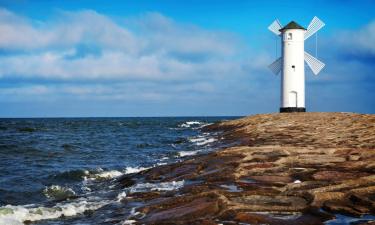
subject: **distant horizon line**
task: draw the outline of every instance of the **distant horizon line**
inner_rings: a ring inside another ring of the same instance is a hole
[[[209,117],[213,118],[214,117],[240,117],[249,116],[247,115],[243,115],[227,116],[229,115],[223,116],[218,115],[214,116],[49,116],[43,117],[39,116],[31,117],[0,117],[0,121],[2,119],[57,119],[70,118],[74,119],[87,118],[192,118],[205,117]],[[256,115],[254,114],[248,114],[251,115]]]
[[[19,116],[11,117],[4,117],[0,116],[0,120],[5,119],[55,119],[70,118],[74,119],[74,118],[78,119],[83,118],[192,118],[205,117],[209,118],[220,117],[241,117],[252,116],[262,114],[278,114],[281,112],[275,111],[274,112],[252,113],[251,113],[244,115],[206,115],[198,116],[200,115],[188,116],[170,116],[166,115],[160,116],[43,116],[33,116],[23,117]],[[367,112],[345,111],[308,111],[304,113],[345,113],[366,114],[375,114],[373,113]]]

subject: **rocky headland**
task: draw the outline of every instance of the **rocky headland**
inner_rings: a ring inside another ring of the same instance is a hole
[[[257,115],[211,125],[203,128],[207,131],[220,132],[219,138],[227,147],[208,154],[192,157],[180,162],[148,169],[137,174],[126,175],[118,179],[118,186],[123,187],[130,187],[139,182],[148,183],[183,182],[183,186],[178,189],[131,193],[123,200],[125,204],[135,202],[142,203],[128,219],[129,222],[140,224],[242,224],[298,224],[309,225],[322,224],[340,214],[356,217],[375,214],[375,115],[347,113],[283,113]],[[369,219],[355,222],[355,224],[375,224]]]

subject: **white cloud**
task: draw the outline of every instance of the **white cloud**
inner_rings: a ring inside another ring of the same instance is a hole
[[[130,52],[134,51],[137,45],[136,40],[129,31],[119,26],[106,17],[90,10],[77,12],[61,12],[56,20],[44,22],[28,20],[5,9],[0,9],[0,31],[2,34],[0,38],[0,48],[8,50],[42,50],[48,48],[64,48],[74,46],[81,43],[97,44],[102,47],[113,48]]]
[[[42,23],[37,23],[2,9],[0,13],[0,49],[14,53],[0,55],[0,77],[19,77],[68,80],[73,79],[129,79],[162,80],[193,80],[202,76],[216,76],[241,71],[237,69],[239,61],[234,59],[239,43],[233,35],[227,33],[205,30],[195,26],[186,24],[179,24],[168,18],[156,13],[152,13],[128,20],[127,26],[118,24],[109,18],[90,10],[75,12],[61,12],[56,19]]]

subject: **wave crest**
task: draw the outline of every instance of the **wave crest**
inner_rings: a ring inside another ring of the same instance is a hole
[[[49,187],[47,187],[43,190],[43,194],[48,198],[56,200],[65,200],[69,198],[77,196],[76,195],[76,193],[70,188],[66,187],[62,187],[58,185],[53,185]]]
[[[0,207],[0,224],[15,225],[23,224],[23,222],[28,221],[36,221],[48,219],[55,219],[64,216],[68,217],[78,215],[90,210],[96,210],[111,202],[107,201],[90,201],[87,199],[82,198],[77,201],[68,203],[59,203],[52,207],[42,207],[44,206],[36,207],[30,207],[33,205],[19,206],[7,205],[3,207]]]

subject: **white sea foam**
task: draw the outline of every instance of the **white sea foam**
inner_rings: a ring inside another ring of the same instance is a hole
[[[181,157],[190,156],[195,155],[200,151],[181,151],[177,153],[179,154],[178,155]]]
[[[196,145],[200,145],[199,146],[208,144],[216,141],[218,139],[213,138],[209,138],[205,140],[200,142],[197,142]]]
[[[202,124],[202,122],[196,121],[188,121],[183,124],[190,125],[198,125]]]
[[[123,171],[115,170],[104,171],[104,170],[100,168],[98,169],[99,173],[96,173],[90,174],[86,177],[83,178],[86,180],[104,180],[109,179],[116,178],[122,175],[126,174],[137,173],[144,170],[145,170],[150,168],[142,167],[126,167]]]
[[[122,201],[122,200],[126,198],[127,195],[126,192],[122,192],[118,194],[117,196],[117,200],[115,201],[120,202]]]
[[[207,144],[217,141],[217,139],[212,137],[204,136],[199,136],[195,138],[190,138],[189,141],[199,146],[207,145]]]
[[[125,174],[137,173],[150,168],[146,167],[126,167],[125,172]]]
[[[184,128],[190,128],[191,126],[195,126],[203,124],[201,123],[203,122],[195,121],[189,121],[185,122],[179,125],[179,127]]]
[[[138,221],[132,220],[126,220],[121,224],[125,225],[129,225],[134,224]]]
[[[90,183],[88,181],[87,177],[85,176],[83,181],[82,182],[82,186],[80,188],[82,191],[86,192],[90,192],[93,190],[89,187]]]
[[[80,198],[73,202],[65,203],[58,203],[52,207],[42,207],[44,206],[37,207],[33,207],[33,205],[18,206],[8,205],[0,207],[0,224],[15,225],[23,224],[24,221],[35,221],[49,219],[55,219],[63,216],[66,217],[74,216],[83,213],[88,210],[96,210],[111,202],[107,200],[98,201],[97,199],[93,201],[84,198]]]
[[[111,170],[109,171],[104,171],[97,174],[94,174],[94,178],[109,179],[121,176],[122,174],[123,176],[123,173],[117,170]]]
[[[189,141],[194,143],[201,142],[206,140],[206,138],[202,136],[198,136],[197,138],[189,138]]]
[[[140,192],[159,191],[168,191],[177,190],[184,186],[184,180],[180,181],[165,182],[159,183],[140,183],[130,187],[130,192],[133,193]]]
[[[172,181],[174,182],[152,183],[137,184],[123,192],[118,193],[117,197],[111,200],[107,199],[105,200],[94,197],[83,197],[68,201],[60,202],[48,207],[40,205],[22,205],[16,206],[12,205],[8,205],[0,207],[0,224],[14,225],[18,225],[22,224],[26,221],[36,221],[48,219],[56,219],[62,217],[67,217],[79,215],[89,210],[96,210],[108,204],[112,203],[119,202],[126,198],[128,192],[166,191],[176,190],[180,188],[184,185],[184,181]],[[85,171],[82,183],[82,190],[91,191],[91,185],[94,185],[93,181],[98,180],[115,178],[125,174],[136,173],[149,168],[141,167],[126,167],[123,171],[115,170],[104,170],[99,168],[94,171]],[[46,187],[43,193],[49,198],[56,199],[65,199],[70,196],[75,196],[75,192],[70,188],[56,185],[52,185],[51,187]],[[131,224],[133,220],[128,220],[123,223],[126,224]]]
[[[204,127],[212,124],[213,123],[208,123],[197,121],[189,121],[182,123],[177,126],[179,127],[169,128],[170,129],[175,130],[179,130],[189,128],[196,130],[194,129],[200,129]]]

